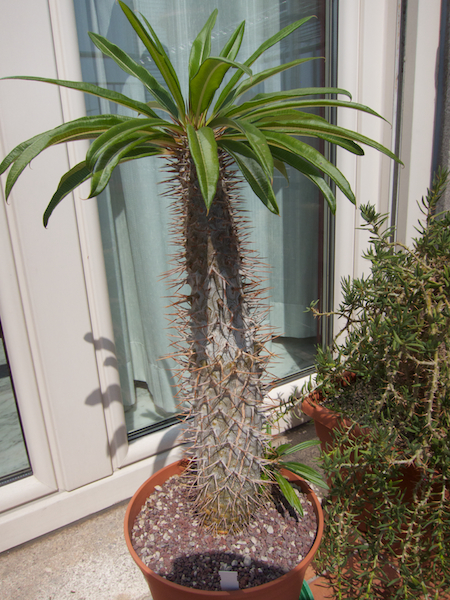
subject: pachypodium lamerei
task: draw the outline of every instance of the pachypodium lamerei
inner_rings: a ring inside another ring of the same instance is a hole
[[[307,110],[318,107],[345,107],[380,116],[368,107],[352,102],[349,92],[338,88],[305,88],[259,94],[241,103],[241,96],[274,75],[313,59],[302,58],[253,74],[250,66],[266,51],[307,22],[311,17],[296,21],[268,39],[243,63],[236,61],[244,35],[245,22],[240,23],[217,56],[211,56],[211,35],[217,14],[215,9],[192,44],[189,60],[189,94],[185,100],[174,67],[150,23],[119,0],[125,16],[144,45],[166,85],[161,85],[147,69],[103,36],[89,33],[94,45],[128,74],[139,79],[155,100],[146,104],[92,84],[35,77],[17,77],[63,86],[104,98],[130,109],[136,116],[114,114],[84,117],[61,125],[18,145],[0,164],[0,174],[11,166],[6,183],[6,197],[20,174],[35,156],[52,145],[84,139],[93,139],[85,160],[65,173],[44,214],[44,225],[57,205],[80,184],[90,179],[92,198],[105,188],[115,167],[127,161],[158,155],[167,161],[174,201],[175,229],[180,245],[180,287],[187,282],[191,290],[188,296],[176,295],[181,330],[189,331],[177,357],[188,374],[182,386],[193,416],[191,434],[195,468],[191,472],[198,510],[206,524],[223,531],[242,527],[258,503],[266,460],[266,445],[261,408],[263,389],[261,379],[268,358],[262,353],[264,341],[257,263],[239,237],[243,222],[237,196],[237,170],[268,209],[276,215],[279,211],[272,184],[274,167],[286,176],[286,164],[302,173],[318,187],[334,213],[336,202],[330,183],[337,186],[353,204],[356,200],[347,179],[332,163],[298,136],[318,138],[360,156],[365,154],[359,143],[371,146],[398,161],[394,154],[372,139],[337,126]],[[223,78],[231,70],[233,74],[227,83]]]

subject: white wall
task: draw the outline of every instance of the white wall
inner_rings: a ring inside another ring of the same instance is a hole
[[[386,119],[388,124],[367,114],[341,110],[338,115],[338,124],[372,137],[392,150],[395,148],[395,128],[399,69],[398,64],[401,0],[340,0],[338,74],[338,86],[351,91],[354,101],[370,106]],[[416,203],[425,193],[430,183],[432,156],[432,146],[436,92],[435,82],[436,62],[439,42],[440,0],[409,0],[407,6],[406,53],[403,68],[404,86],[400,156],[405,166],[401,167],[398,195],[398,239],[408,243],[415,234],[414,228],[420,215]],[[392,202],[392,173],[394,162],[371,148],[367,148],[365,157],[355,157],[343,151],[338,152],[337,164],[349,180],[355,192],[358,205],[370,202],[382,213],[389,213]],[[369,268],[362,258],[363,251],[367,246],[367,235],[357,229],[361,223],[359,211],[339,192],[336,222],[336,255],[335,276],[336,302],[339,302],[340,279],[345,276],[359,276]]]
[[[72,200],[66,199],[52,216],[47,230],[42,226],[42,215],[62,174],[79,161],[80,147],[51,148],[34,160],[21,176],[6,205],[2,196],[0,219],[2,259],[0,267],[0,307],[2,322],[33,472],[33,476],[0,488],[0,551],[129,497],[149,475],[179,454],[176,448],[169,456],[167,451],[175,445],[179,427],[173,427],[128,445],[117,375],[111,352],[112,330],[95,201],[83,202],[83,190]],[[19,74],[74,79],[81,79],[72,0],[23,0],[3,6],[0,27],[0,52],[9,58],[0,63],[0,77]],[[46,84],[11,80],[0,82],[0,151],[2,158],[18,143],[84,113],[83,95]],[[6,181],[2,176],[2,193]]]
[[[6,309],[2,316],[10,356],[13,378],[20,384],[21,377],[14,371],[21,362],[22,351],[31,352],[35,379],[58,487],[69,491],[112,473],[93,346],[83,339],[91,328],[73,203],[67,202],[56,215],[48,231],[42,225],[42,213],[55,188],[59,175],[68,168],[67,150],[63,147],[51,150],[34,160],[31,167],[26,169],[12,192],[5,216],[20,295],[20,306],[15,307],[26,323],[28,347],[17,343],[14,327],[19,315]],[[56,76],[52,35],[46,1],[32,1],[25,11],[21,3],[8,4],[1,13],[0,51],[11,60],[1,62],[0,70],[2,77],[17,73]],[[0,91],[2,99],[0,122],[2,155],[18,143],[61,122],[61,101],[56,87],[17,81],[2,81]],[[18,11],[23,34],[18,39],[17,29],[11,25],[18,22]],[[99,460],[90,460],[93,452]],[[85,403],[88,398],[92,399],[90,407]],[[25,404],[29,398],[20,397]]]
[[[402,121],[401,158],[406,166],[400,171],[398,218],[398,241],[409,244],[412,238],[416,236],[415,228],[422,214],[417,203],[426,193],[432,178],[432,157],[437,79],[441,0],[408,0],[408,7],[406,42],[406,52],[404,68],[404,87]]]

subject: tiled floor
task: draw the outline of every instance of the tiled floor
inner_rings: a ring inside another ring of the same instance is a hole
[[[305,578],[314,597],[314,600],[334,600],[335,597],[329,588],[327,582],[324,578],[317,575],[311,567],[309,567],[306,574],[306,578]]]

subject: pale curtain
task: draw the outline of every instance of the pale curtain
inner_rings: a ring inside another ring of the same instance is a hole
[[[165,306],[169,303],[167,284],[160,276],[169,268],[168,255],[171,251],[168,233],[168,198],[163,196],[164,186],[161,182],[167,177],[159,158],[148,158],[122,166],[98,201],[116,345],[125,407],[136,404],[136,388],[147,387],[154,407],[147,410],[148,423],[160,420],[177,411],[173,385],[173,361],[164,358],[171,353]],[[243,184],[243,193],[254,229],[251,233],[255,248],[270,265],[268,285],[272,290],[270,323],[283,337],[313,339],[316,334],[316,325],[304,309],[318,296],[319,198],[316,191],[305,178],[292,171],[289,185],[280,174],[275,176],[275,186],[281,210],[281,217],[271,215],[247,186]],[[128,5],[146,16],[162,41],[177,71],[183,90],[187,89],[187,66],[190,44],[214,8],[220,9],[212,41],[212,54],[218,54],[225,41],[240,22],[246,20],[246,34],[238,59],[243,61],[266,39],[293,20],[316,13],[321,2],[257,0],[128,0]],[[129,25],[118,4],[113,0],[75,0],[75,7],[84,80],[106,86],[145,102],[152,99],[137,80],[121,71],[111,59],[104,58],[89,40],[86,31],[93,31],[105,36],[152,70],[152,74],[162,83],[148,53]],[[323,54],[320,21],[316,21],[265,54],[253,67],[255,72],[298,57]],[[314,61],[271,79],[259,86],[256,92],[322,84],[322,61]],[[127,110],[91,96],[85,96],[88,114],[118,110],[123,112]],[[288,355],[275,368],[276,375],[281,376],[300,368]]]

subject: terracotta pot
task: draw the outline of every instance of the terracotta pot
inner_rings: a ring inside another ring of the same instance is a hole
[[[306,397],[302,403],[302,411],[314,420],[316,432],[321,444],[322,451],[327,452],[331,451],[335,445],[335,432],[340,429],[350,426],[351,422],[347,419],[339,414],[317,403],[314,398]],[[404,502],[411,502],[412,500],[415,488],[420,479],[420,472],[413,464],[400,468],[401,477],[400,482],[400,489],[405,492]],[[351,430],[351,439],[355,439],[366,435],[369,429],[356,426]]]
[[[303,400],[301,409],[307,415],[311,417],[314,421],[316,433],[321,443],[322,451],[327,452],[331,450],[335,445],[335,432],[341,428],[349,427],[351,423],[348,419],[333,411],[315,402],[313,398],[308,397]],[[357,426],[352,429],[352,437],[355,438],[364,435],[364,430]]]
[[[314,543],[307,555],[294,569],[282,576],[268,583],[256,587],[233,591],[206,591],[179,585],[171,582],[155,573],[142,562],[132,546],[131,541],[131,534],[135,519],[147,499],[152,493],[156,485],[161,485],[171,476],[182,473],[186,465],[185,461],[178,461],[162,469],[149,478],[138,490],[130,501],[126,512],[124,526],[126,543],[132,557],[142,572],[149,586],[153,600],[201,600],[227,598],[235,600],[298,600],[300,595],[306,571],[318,548],[322,537],[324,524],[322,508],[316,496],[309,487],[306,482],[296,475],[289,473],[289,480],[298,482],[312,504],[317,519],[318,529]]]

